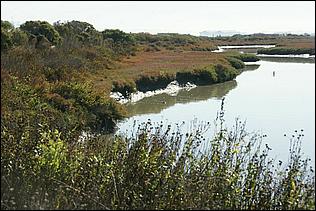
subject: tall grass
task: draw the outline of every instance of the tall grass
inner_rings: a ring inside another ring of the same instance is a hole
[[[62,139],[59,130],[52,131],[46,128],[37,129],[41,137],[34,145],[24,149],[22,155],[10,160],[10,153],[3,150],[3,144],[17,137],[9,137],[5,130],[1,130],[1,209],[263,209],[315,209],[315,178],[313,174],[313,170],[308,168],[308,160],[301,158],[300,144],[303,136],[299,134],[289,140],[290,153],[288,161],[284,166],[281,161],[276,162],[269,157],[270,146],[262,146],[263,136],[247,134],[244,123],[237,121],[234,128],[230,130],[224,127],[224,100],[215,125],[216,131],[214,137],[204,137],[205,131],[214,126],[209,123],[198,126],[188,133],[181,133],[181,125],[176,125],[175,129],[163,123],[155,123],[150,120],[139,125],[135,125],[135,131],[131,137],[123,136],[96,136],[80,142],[70,142]],[[23,136],[22,143],[26,142],[28,136]]]

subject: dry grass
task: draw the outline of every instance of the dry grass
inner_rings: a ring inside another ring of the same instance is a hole
[[[296,48],[315,48],[315,40],[313,36],[312,38],[296,39],[289,39],[280,41],[280,42],[276,45],[281,47]]]
[[[121,62],[121,66],[116,70],[120,75],[124,75],[128,77],[137,77],[141,75],[153,75],[158,74],[162,72],[169,73],[173,73],[181,71],[190,70],[197,68],[206,66],[211,64],[220,63],[230,64],[225,60],[225,58],[223,54],[214,53],[202,51],[160,51],[156,52],[143,52],[134,57],[127,59],[125,59]]]
[[[110,92],[113,81],[134,81],[141,76],[156,76],[162,74],[174,74],[180,71],[188,71],[206,66],[212,64],[220,63],[230,65],[225,58],[225,54],[213,53],[209,51],[195,51],[189,50],[194,47],[209,48],[213,48],[218,45],[239,45],[262,44],[275,44],[278,46],[293,48],[315,48],[315,42],[314,37],[280,37],[278,38],[265,38],[253,40],[249,39],[245,39],[213,40],[202,40],[195,44],[188,44],[175,49],[176,50],[167,50],[161,47],[159,51],[145,51],[145,46],[139,46],[139,50],[136,54],[136,56],[131,56],[123,58],[120,62],[118,62],[110,69],[102,70],[94,73],[87,77],[89,80],[93,81],[94,87],[101,92]]]
[[[93,82],[95,89],[101,92],[109,92],[113,81],[134,81],[141,76],[157,76],[161,74],[174,74],[181,71],[190,71],[199,68],[207,66],[211,64],[216,64],[220,63],[223,64],[230,65],[225,58],[225,54],[219,53],[213,53],[206,51],[174,51],[162,50],[164,51],[146,52],[138,52],[136,56],[126,57],[116,64],[116,68],[108,70],[100,71],[93,75],[86,77]]]

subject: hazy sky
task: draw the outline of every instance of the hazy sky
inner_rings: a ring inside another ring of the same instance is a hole
[[[192,1],[160,2],[145,2],[141,1],[137,2],[128,1],[114,2],[107,1],[103,2],[81,1],[76,2],[72,1],[67,2],[57,1],[53,2],[43,1],[23,1],[17,2],[1,1],[1,19],[12,22],[16,25],[23,23],[28,20],[44,20],[53,23],[59,20],[64,21],[78,20],[90,23],[98,30],[103,30],[107,28],[117,28],[127,32],[139,32],[143,31],[152,33],[163,32],[167,32],[188,33],[196,35],[205,30],[235,30],[248,33],[261,32],[278,32],[282,31],[309,32],[315,32],[315,1],[299,1],[295,2],[291,1],[287,2],[283,1],[275,2],[264,1],[260,2],[256,1],[250,2],[223,1],[217,2]]]

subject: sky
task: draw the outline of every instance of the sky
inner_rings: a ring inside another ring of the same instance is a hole
[[[148,32],[153,34],[170,32],[175,33],[198,35],[201,31],[210,30],[214,31],[221,30],[233,30],[246,33],[257,33],[261,32],[266,33],[282,32],[315,33],[315,1],[226,1],[146,1],[73,1],[1,1],[1,20],[7,20],[17,26],[29,20],[45,20],[52,24],[57,21],[68,21],[75,20],[87,22],[93,25],[97,30],[112,29],[118,29],[128,32]]]

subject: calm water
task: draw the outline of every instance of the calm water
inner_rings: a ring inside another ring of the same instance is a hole
[[[238,45],[234,46],[218,46],[218,49],[211,52],[223,52],[228,50],[231,51],[236,51],[246,53],[256,53],[258,48],[271,48],[276,46],[274,45]]]
[[[257,132],[268,136],[262,140],[272,148],[271,155],[286,162],[287,158],[289,145],[289,136],[294,134],[294,130],[304,130],[304,136],[302,146],[304,155],[311,158],[315,167],[315,62],[314,58],[263,58],[255,65],[247,66],[245,71],[236,78],[236,80],[214,85],[197,87],[189,91],[181,90],[176,97],[163,94],[146,98],[136,103],[128,105],[128,109],[131,113],[131,117],[120,123],[118,133],[129,134],[132,129],[134,122],[139,123],[144,122],[150,119],[154,122],[158,122],[163,121],[173,125],[184,122],[184,130],[190,130],[194,124],[201,122],[212,122],[215,120],[217,113],[220,109],[221,99],[225,96],[225,121],[227,128],[232,128],[237,117],[246,122],[246,127],[248,132]],[[272,75],[275,70],[275,76]],[[286,138],[283,134],[287,134]]]

